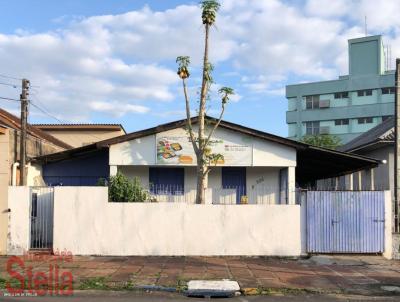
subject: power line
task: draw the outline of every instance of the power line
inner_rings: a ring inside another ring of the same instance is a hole
[[[4,100],[13,101],[20,102],[20,100],[6,97],[0,97],[0,99]]]
[[[38,105],[36,104],[36,106],[38,106],[40,105],[42,108],[44,110],[48,112],[50,112],[50,111],[40,100],[35,97],[34,99],[33,97],[35,94],[36,96],[38,92],[35,92],[30,94],[32,98],[31,102],[33,100],[37,103],[38,103],[40,104]]]
[[[55,116],[48,112],[49,111],[42,108],[41,108],[36,104],[31,101],[33,100],[30,100],[29,103],[44,114],[56,120],[61,124],[69,124],[74,125],[74,123],[70,121],[63,121],[59,119]],[[93,134],[89,134],[88,132],[88,135],[96,139],[97,140],[102,140],[102,138],[97,136]],[[36,99],[35,101],[36,101],[40,102]]]
[[[0,82],[0,85],[10,86],[14,88],[17,88],[17,85],[16,84],[8,83]]]
[[[10,76],[4,74],[0,74],[0,77],[11,79],[21,81],[22,79],[23,78],[18,78]]]
[[[31,101],[30,100],[30,104],[43,113],[48,116],[56,120],[61,124],[66,123],[62,121],[55,116],[51,114],[37,105]]]

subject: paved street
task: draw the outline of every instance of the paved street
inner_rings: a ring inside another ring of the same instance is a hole
[[[128,290],[148,288],[155,290],[161,288],[180,292],[185,290],[186,282],[192,279],[230,279],[238,281],[243,292],[249,295],[270,294],[301,295],[313,293],[336,294],[379,295],[399,294],[400,286],[400,261],[389,261],[377,256],[351,256],[331,257],[321,256],[298,260],[257,257],[132,257],[90,257],[74,256],[71,262],[57,262],[60,274],[64,272],[71,272],[74,284],[74,290]],[[25,269],[32,265],[33,273],[41,271],[48,275],[49,263],[54,266],[55,262],[48,259],[25,260]],[[1,269],[0,278],[0,286],[4,287],[10,277],[6,271],[7,257],[0,257],[0,264]],[[20,272],[27,276],[26,270]],[[394,290],[392,293],[386,289]]]
[[[65,298],[59,297],[43,297],[39,298],[35,297],[29,298],[0,298],[0,301],[9,302],[13,302],[17,301],[22,302],[36,302],[39,300],[45,302],[101,302],[129,302],[133,301],[138,302],[147,302],[170,301],[184,302],[187,301],[197,302],[210,301],[210,299],[204,298],[192,298],[177,294],[153,293],[106,292],[102,291],[88,294],[76,294],[72,297]],[[270,301],[287,302],[298,302],[302,301],[313,302],[318,302],[322,301],[327,302],[342,301],[398,301],[398,297],[384,297],[378,296],[370,297],[349,295],[345,296],[341,295],[313,295],[275,296],[241,296],[233,298],[213,299],[212,300],[224,302],[266,302]]]

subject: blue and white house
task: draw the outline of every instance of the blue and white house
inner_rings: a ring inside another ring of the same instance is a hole
[[[216,162],[210,164],[211,170],[208,177],[207,201],[215,203],[247,203],[291,204],[295,203],[295,191],[297,187],[314,182],[318,179],[345,174],[350,170],[357,170],[376,166],[378,161],[360,156],[311,146],[267,133],[224,121],[223,120],[211,139],[210,152],[222,155]],[[41,172],[36,176],[49,185],[76,186],[86,186],[95,185],[100,178],[107,178],[119,172],[131,178],[138,178],[143,186],[156,195],[159,201],[165,201],[169,198],[194,202],[196,183],[196,158],[185,128],[186,119],[116,137],[89,145],[34,159],[33,164]],[[216,122],[212,117],[206,117],[210,123]],[[194,126],[198,119],[193,118]]]

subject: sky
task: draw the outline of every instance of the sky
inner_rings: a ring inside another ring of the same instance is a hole
[[[188,81],[193,115],[197,106],[204,38],[198,1],[108,0],[70,0],[66,1],[32,0],[9,1],[0,0],[0,97],[19,99],[21,77],[30,79],[31,86],[29,123],[121,123],[128,132],[139,130],[186,117],[181,83],[176,74],[176,57],[182,55],[191,56],[191,76]],[[238,124],[287,137],[285,85],[333,79],[348,73],[347,39],[365,36],[365,16],[367,16],[367,31],[369,35],[382,34],[385,44],[391,45],[393,62],[395,57],[400,55],[400,18],[396,15],[400,10],[400,0],[292,0],[222,0],[215,27],[211,30],[210,59],[214,66],[214,79],[208,109],[208,115],[218,116],[221,104],[217,91],[222,86],[233,87],[236,93],[227,106],[224,119]],[[0,107],[18,114],[19,102],[0,99]]]

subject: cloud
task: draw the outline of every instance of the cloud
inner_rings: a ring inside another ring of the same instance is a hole
[[[125,114],[142,114],[157,108],[167,111],[164,115],[173,115],[180,111],[183,104],[179,81],[175,72],[175,57],[179,55],[191,55],[193,72],[189,85],[198,84],[203,48],[203,30],[201,25],[200,10],[197,5],[181,5],[162,11],[155,11],[147,7],[121,14],[86,17],[73,17],[63,16],[54,20],[60,27],[54,31],[34,33],[20,29],[14,34],[0,34],[0,64],[2,72],[27,77],[35,84],[40,86],[35,95],[50,111],[65,119],[88,120],[97,112],[119,117]],[[364,14],[368,16],[368,28],[371,33],[384,33],[386,41],[394,45],[399,44],[398,32],[400,27],[400,20],[395,13],[400,10],[400,2],[396,0],[379,1],[379,5],[367,0],[338,1],[318,0],[304,0],[304,5],[282,0],[223,0],[216,27],[212,29],[210,45],[211,49],[210,60],[214,63],[219,86],[231,86],[241,92],[232,98],[233,102],[242,101],[252,94],[282,95],[282,90],[290,78],[302,81],[332,79],[347,72],[347,39],[363,35]],[[191,89],[193,95],[195,100],[197,90]],[[394,55],[400,55],[393,46]],[[170,104],[166,106],[156,106],[160,103]],[[217,109],[220,103],[214,102]]]
[[[336,1],[328,0],[308,0],[305,6],[305,12],[313,16],[324,17],[340,17],[348,13],[352,5],[351,1],[347,0],[334,0]]]
[[[128,113],[146,113],[150,111],[150,108],[143,106],[140,105],[126,104],[115,102],[92,102],[88,104],[90,104],[90,108],[93,110],[101,112],[108,112],[115,116],[120,117]]]

